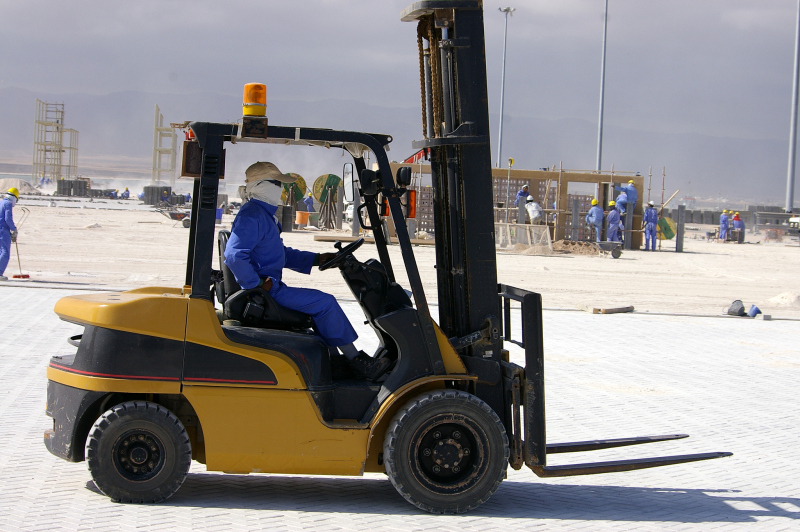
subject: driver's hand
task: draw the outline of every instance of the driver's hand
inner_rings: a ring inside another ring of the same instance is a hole
[[[328,261],[336,257],[338,253],[320,253],[319,256],[319,265],[321,266],[324,264]]]
[[[272,279],[268,277],[265,280],[261,286],[262,286],[262,288],[268,292],[270,291],[273,285]]]

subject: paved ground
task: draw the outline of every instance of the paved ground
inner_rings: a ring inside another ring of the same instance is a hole
[[[795,396],[800,373],[800,323],[636,315],[595,316],[579,312],[545,312],[545,334],[548,405],[548,438],[550,442],[681,432],[693,434],[691,440],[583,455],[557,455],[553,464],[594,460],[713,451],[733,451],[733,458],[634,472],[563,479],[539,479],[529,471],[512,472],[488,504],[465,516],[432,516],[418,512],[401,498],[383,475],[347,478],[215,474],[195,463],[182,489],[165,504],[144,506],[114,504],[96,490],[84,463],[71,464],[49,455],[42,442],[42,432],[52,424],[45,414],[45,365],[52,355],[71,351],[65,340],[77,327],[58,321],[52,311],[53,303],[69,291],[0,287],[0,467],[0,530],[370,530],[612,529],[617,530],[800,530],[800,417]],[[347,304],[353,323],[360,324],[353,304]],[[631,341],[621,345],[615,338],[628,334]],[[370,346],[366,333],[361,347]]]

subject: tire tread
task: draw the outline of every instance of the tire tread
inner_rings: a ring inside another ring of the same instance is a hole
[[[141,504],[163,502],[174,494],[183,484],[191,464],[191,442],[185,428],[178,418],[169,410],[159,404],[139,400],[135,400],[119,404],[106,411],[94,424],[88,435],[85,448],[87,465],[97,487],[116,502]],[[157,420],[163,419],[165,425],[176,429],[176,466],[179,472],[168,484],[154,488],[148,496],[143,496],[134,497],[129,494],[123,494],[121,489],[109,489],[113,486],[105,486],[101,476],[105,473],[102,469],[98,452],[98,447],[103,434],[118,421],[127,416],[138,412],[147,413]]]
[[[505,477],[506,468],[502,468],[491,486],[481,497],[468,502],[454,509],[446,508],[438,508],[417,499],[412,494],[397,475],[395,448],[399,434],[416,412],[429,405],[442,401],[450,401],[470,404],[479,408],[491,418],[502,436],[504,453],[503,463],[508,464],[509,452],[508,440],[505,428],[497,415],[489,405],[474,395],[458,390],[446,389],[422,394],[411,401],[396,414],[387,430],[384,442],[384,464],[388,477],[401,496],[407,501],[421,510],[436,514],[453,514],[467,512],[476,508],[485,502],[494,494]]]

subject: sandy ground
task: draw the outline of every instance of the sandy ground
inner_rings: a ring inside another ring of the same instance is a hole
[[[785,293],[800,294],[800,282],[796,267],[800,253],[797,240],[775,243],[758,242],[764,235],[748,235],[748,245],[708,243],[703,239],[705,228],[699,225],[699,231],[688,233],[684,253],[674,253],[674,243],[669,242],[662,252],[631,251],[616,260],[608,257],[560,254],[544,256],[500,252],[497,257],[499,282],[542,293],[545,307],[553,308],[616,307],[633,305],[637,312],[661,312],[718,315],[735,299],[741,299],[748,308],[752,303],[776,318],[800,318],[800,300],[791,305],[779,305],[769,300]],[[141,210],[125,210],[140,202],[75,203],[75,207],[47,207],[42,201],[20,201],[31,212],[20,231],[19,246],[23,272],[31,275],[31,281],[12,280],[8,283],[53,286],[67,284],[74,287],[103,286],[113,288],[183,285],[189,231],[158,213]],[[352,297],[337,270],[322,272],[314,271],[310,277],[286,270],[284,279],[288,284],[318,288],[342,298]],[[435,252],[433,246],[415,246],[415,254],[430,303],[436,300]],[[333,250],[332,244],[313,241],[313,232],[284,233],[284,241],[287,246],[319,252]],[[407,287],[398,246],[391,246],[391,256],[398,280]],[[362,260],[377,256],[374,246],[366,244],[355,254]],[[16,255],[12,248],[12,257],[6,272],[7,276],[18,273]],[[234,217],[226,215],[220,228],[229,229]],[[14,215],[19,222],[22,213],[18,207]]]

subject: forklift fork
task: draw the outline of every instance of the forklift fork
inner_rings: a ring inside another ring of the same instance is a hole
[[[677,434],[546,444],[542,309],[542,295],[501,284],[497,287],[503,303],[503,321],[504,340],[525,348],[526,365],[524,369],[514,364],[502,363],[506,401],[510,404],[513,423],[513,432],[510,442],[510,465],[519,471],[524,462],[538,477],[559,477],[628,471],[732,456],[730,452],[717,452],[553,466],[547,466],[547,454],[554,454],[589,451],[688,438],[687,434]],[[511,301],[521,302],[522,334],[521,342],[511,338]]]

